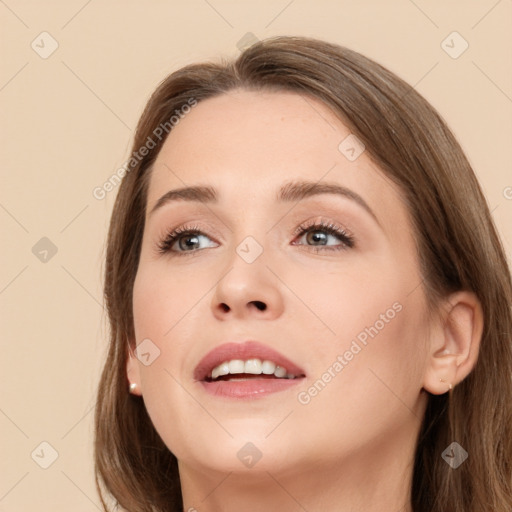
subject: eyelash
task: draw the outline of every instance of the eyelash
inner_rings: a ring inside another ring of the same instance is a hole
[[[297,237],[301,237],[305,234],[312,231],[322,231],[331,235],[335,236],[341,240],[342,244],[334,246],[305,246],[317,253],[324,251],[335,251],[346,250],[354,247],[355,243],[354,237],[341,227],[331,222],[320,221],[314,222],[310,221],[302,224],[295,230],[294,235]]]
[[[355,238],[345,230],[333,223],[318,221],[320,222],[306,223],[299,226],[293,234],[297,237],[301,237],[305,234],[312,231],[322,231],[328,234],[335,236],[341,240],[342,244],[334,246],[305,246],[317,253],[325,251],[335,251],[346,250],[354,247],[355,243]],[[174,255],[183,256],[198,252],[201,250],[181,251],[171,251],[171,245],[182,236],[205,235],[198,226],[189,226],[185,225],[168,232],[158,244],[158,253],[163,254],[172,252]]]

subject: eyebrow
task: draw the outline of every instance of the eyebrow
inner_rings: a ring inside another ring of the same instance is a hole
[[[352,190],[336,183],[303,181],[286,182],[279,190],[276,199],[280,202],[290,202],[294,201],[298,202],[307,198],[323,194],[338,195],[356,202],[360,206],[380,225],[378,218],[363,198],[358,194]],[[151,215],[157,210],[169,203],[175,201],[193,201],[207,203],[218,203],[219,196],[215,188],[210,186],[196,185],[170,190],[160,197],[152,209],[149,215]]]

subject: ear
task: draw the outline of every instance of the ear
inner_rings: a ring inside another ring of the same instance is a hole
[[[483,329],[483,312],[480,302],[473,292],[461,291],[450,295],[440,312],[431,331],[430,346],[423,385],[424,389],[433,394],[443,394],[462,381],[473,369],[477,361]]]
[[[140,396],[142,395],[141,385],[140,370],[140,362],[136,356],[134,352],[134,348],[132,348],[132,344],[128,342],[128,353],[126,371],[127,372],[128,386],[135,384],[133,389],[129,388],[129,393]]]

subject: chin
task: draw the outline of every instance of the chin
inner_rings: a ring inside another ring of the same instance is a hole
[[[211,438],[198,440],[187,450],[183,451],[183,444],[181,450],[174,451],[179,460],[189,465],[215,471],[226,473],[230,472],[248,475],[248,471],[252,474],[285,471],[296,465],[297,461],[298,445],[294,449],[292,445],[283,446],[280,438],[271,439],[264,437],[268,434],[255,431],[253,436],[247,429],[244,435],[233,432],[234,439],[227,436],[221,441],[217,438]]]

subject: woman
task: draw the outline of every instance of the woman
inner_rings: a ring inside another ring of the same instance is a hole
[[[279,37],[253,44],[234,63],[189,65],[166,78],[151,97],[139,122],[130,159],[116,199],[108,240],[105,291],[111,328],[110,347],[98,393],[95,448],[98,488],[128,511],[383,511],[446,512],[507,511],[511,509],[511,378],[512,286],[504,252],[477,180],[461,149],[439,115],[416,91],[380,65],[348,49],[309,38]]]

